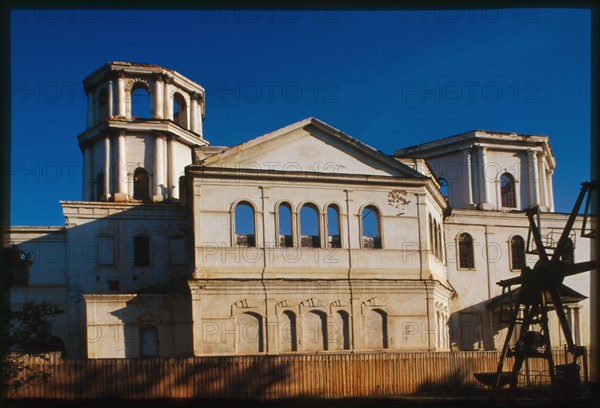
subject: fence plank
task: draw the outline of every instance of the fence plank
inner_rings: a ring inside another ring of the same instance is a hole
[[[43,370],[51,374],[47,383],[35,383],[17,390],[13,398],[51,398],[70,399],[107,397],[130,398],[260,398],[326,397],[335,398],[383,395],[408,395],[420,391],[430,391],[438,386],[468,385],[483,388],[474,378],[474,372],[495,372],[500,353],[496,351],[474,351],[476,352],[360,353],[288,354],[280,356],[251,356],[84,360],[52,358],[47,362],[31,358],[26,361],[34,371]],[[528,369],[531,383],[549,383],[547,360],[530,358]],[[588,350],[589,380],[594,382],[597,370],[593,353]],[[565,351],[558,349],[552,353],[556,364],[564,363]],[[505,361],[504,371],[509,371],[513,361],[512,357]],[[527,373],[524,366],[519,382],[524,384]]]

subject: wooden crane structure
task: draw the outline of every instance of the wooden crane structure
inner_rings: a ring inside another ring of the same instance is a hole
[[[509,325],[497,369],[493,377],[493,396],[497,395],[499,389],[508,382],[510,386],[510,397],[513,398],[518,384],[518,375],[527,358],[542,358],[548,360],[549,374],[554,397],[558,396],[557,383],[557,368],[553,360],[548,323],[548,315],[551,304],[557,315],[566,344],[567,356],[571,362],[561,367],[561,376],[572,375],[579,379],[579,361],[581,356],[587,378],[587,361],[584,347],[575,344],[560,294],[559,288],[566,277],[597,269],[595,260],[576,263],[565,263],[561,258],[570,248],[569,236],[584,200],[585,203],[581,236],[588,238],[595,238],[596,230],[588,226],[588,217],[591,201],[591,193],[597,189],[597,181],[583,182],[581,190],[560,237],[556,244],[544,244],[541,232],[539,207],[532,207],[526,211],[530,226],[527,243],[528,253],[538,255],[539,259],[533,268],[525,266],[517,277],[500,281],[496,283],[503,288],[503,293],[509,293],[512,300],[509,306]],[[508,357],[515,357],[511,373],[503,372],[504,360]],[[511,348],[511,339],[517,325],[521,325],[515,345]],[[531,249],[532,240],[536,249]]]

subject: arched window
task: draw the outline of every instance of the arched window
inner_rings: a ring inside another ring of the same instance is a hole
[[[433,229],[434,233],[434,254],[436,258],[439,258],[439,251],[438,253],[439,247],[439,240],[438,225],[436,220],[434,220],[434,225]]]
[[[304,340],[303,345],[305,351],[316,351],[327,350],[329,349],[327,328],[327,315],[323,312],[316,309],[305,314],[303,320],[303,327],[302,331]]]
[[[440,185],[439,191],[445,199],[447,201],[448,201],[449,193],[449,188],[447,180],[444,178],[439,178],[438,181]]]
[[[105,193],[104,188],[104,174],[105,173],[101,172],[97,175],[96,180],[96,200],[99,201],[103,199]]]
[[[433,220],[431,214],[429,214],[429,236],[430,248],[433,254],[434,252],[435,254],[435,245],[433,225]]]
[[[343,310],[338,310],[334,315],[332,324],[329,325],[328,329],[329,337],[331,340],[330,349],[335,350],[350,350],[350,334],[349,321],[350,323],[349,314]]]
[[[153,326],[145,326],[140,329],[139,337],[140,335],[140,357],[146,358],[155,357],[159,357],[159,347],[158,330]]]
[[[339,208],[336,204],[332,204],[327,207],[327,244],[328,248],[341,248],[340,219],[340,213]]]
[[[463,233],[458,237],[459,263],[459,268],[464,269],[474,269],[474,257],[473,240],[471,236],[467,233]]]
[[[255,230],[255,218],[254,209],[250,203],[246,202],[240,202],[235,209],[235,245],[239,247],[256,247]]]
[[[380,215],[378,210],[373,206],[368,206],[363,209],[361,216],[362,236],[363,248],[373,249],[374,248],[382,248],[380,229]]]
[[[175,93],[173,97],[173,121],[180,126],[187,129],[187,107],[185,99],[180,93]]]
[[[260,353],[264,352],[264,338],[263,319],[261,315],[253,312],[246,312],[237,316],[235,328],[237,333],[236,337],[236,350],[240,353]]]
[[[281,203],[278,208],[277,216],[278,230],[278,239],[279,247],[293,247],[292,222],[292,213],[290,204],[286,203]]]
[[[134,192],[133,197],[136,200],[149,200],[149,176],[147,171],[143,168],[139,167],[134,172],[134,184],[133,188]]]
[[[444,254],[443,247],[444,249],[443,237],[442,224],[440,223],[438,227],[438,256],[440,260],[443,260],[444,258]]]
[[[300,211],[300,241],[301,247],[311,247],[316,248],[320,247],[319,225],[318,210],[317,208],[310,204],[305,204]]]
[[[281,314],[279,327],[280,331],[280,338],[279,347],[281,352],[297,351],[297,346],[298,342],[297,335],[297,330],[296,315],[291,311],[286,310]]]
[[[516,235],[511,238],[510,244],[511,256],[511,270],[522,270],[525,266],[525,245],[524,240],[520,235]]]
[[[507,208],[516,208],[516,199],[515,184],[514,177],[509,173],[504,173],[500,176],[501,192],[501,206]]]
[[[366,340],[367,348],[378,350],[388,348],[388,330],[387,313],[379,309],[370,309],[366,315]]]
[[[109,117],[109,105],[108,92],[106,88],[103,88],[98,95],[97,104],[97,123],[101,122]]]
[[[567,238],[567,240],[565,244],[564,249],[561,254],[560,259],[563,262],[567,264],[573,264],[574,262],[574,246],[573,242],[571,238]]]
[[[132,89],[131,94],[131,119],[142,118],[147,119],[152,117],[151,100],[149,92],[146,88],[144,84],[137,83]]]

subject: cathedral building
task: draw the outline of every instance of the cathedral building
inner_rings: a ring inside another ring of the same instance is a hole
[[[205,89],[177,72],[155,65],[111,61],[83,80],[88,99],[87,129],[77,136],[84,162],[83,201],[61,201],[66,224],[60,227],[10,227],[8,242],[31,254],[33,264],[10,291],[13,309],[30,300],[45,300],[66,311],[58,319],[56,335],[67,358],[126,358],[255,354],[481,350],[500,349],[507,326],[501,320],[505,298],[495,282],[518,275],[525,265],[533,266],[537,258],[527,250],[529,224],[523,209],[539,205],[546,240],[557,240],[569,215],[554,212],[552,178],[556,163],[547,136],[476,130],[384,154],[316,118],[309,118],[232,147],[213,146],[204,136]],[[590,344],[589,272],[567,278],[562,291],[569,321],[579,343]],[[590,259],[591,244],[579,235],[583,221],[578,218],[564,262]],[[151,102],[146,112],[135,112],[131,103],[138,93],[147,94]],[[565,343],[555,329],[553,346]]]

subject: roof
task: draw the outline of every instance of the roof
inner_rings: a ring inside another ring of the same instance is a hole
[[[352,147],[393,168],[400,169],[411,177],[419,179],[426,179],[428,177],[390,156],[329,125],[322,121],[313,117],[307,118],[245,142],[204,158],[200,163],[195,163],[201,165],[209,165],[216,163],[241,151],[255,147],[281,136],[302,128],[309,126],[313,126],[340,140],[347,145]]]
[[[438,139],[404,148],[397,149],[394,153],[395,156],[406,157],[414,157],[429,158],[440,155],[443,155],[460,150],[471,147],[475,144],[493,147],[497,149],[513,149],[518,146],[521,149],[535,149],[544,151],[549,160],[550,167],[554,168],[556,164],[548,139],[547,135],[525,134],[519,134],[515,132],[508,132],[484,130],[472,130],[467,132]]]
[[[520,288],[516,289],[497,296],[490,299],[486,305],[486,308],[491,309],[514,303],[518,297]],[[588,298],[586,296],[563,284],[561,284],[558,288],[561,300],[562,300],[563,304],[575,304]],[[551,298],[548,294],[547,298],[549,299],[548,304],[553,305]]]

